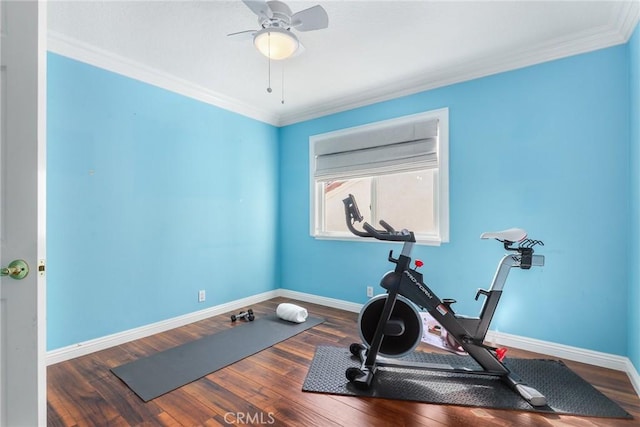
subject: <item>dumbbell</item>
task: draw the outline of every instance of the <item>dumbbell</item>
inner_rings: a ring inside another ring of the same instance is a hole
[[[247,311],[242,311],[236,315],[231,315],[231,321],[234,322],[239,319],[247,320],[252,322],[255,318],[254,314],[252,309],[248,309]]]

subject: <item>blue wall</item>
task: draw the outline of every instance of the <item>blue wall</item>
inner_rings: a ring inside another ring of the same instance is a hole
[[[48,266],[48,349],[54,349],[181,315],[276,288],[278,128],[140,82],[53,54],[48,55]],[[199,289],[207,290],[207,302],[197,303]]]
[[[543,240],[546,246],[538,251],[546,256],[546,267],[512,272],[492,327],[498,331],[621,355],[627,353],[629,260],[627,254],[630,182],[629,151],[629,103],[628,52],[626,46],[619,46],[445,87],[285,127],[280,134],[280,267],[282,288],[364,303],[366,286],[377,286],[381,275],[392,267],[386,260],[388,249],[401,247],[393,244],[315,240],[309,236],[308,139],[310,135],[447,106],[450,114],[450,197],[451,242],[438,247],[418,246],[413,255],[425,261],[424,278],[440,296],[458,299],[458,312],[475,316],[481,307],[473,299],[477,288],[488,286],[503,250],[497,243],[479,240],[480,232],[518,226],[528,230],[530,237]]]
[[[631,177],[631,231],[628,239],[631,247],[630,254],[629,309],[629,339],[628,355],[635,367],[640,372],[640,25],[638,25],[628,44],[630,69],[629,77],[630,85],[630,115]]]
[[[417,246],[414,254],[425,261],[424,276],[441,297],[458,298],[458,312],[475,315],[481,304],[472,301],[478,287],[487,287],[503,250],[496,243],[478,240],[480,232],[518,226],[528,229],[531,237],[545,240],[546,267],[512,273],[492,327],[498,331],[627,356],[640,368],[640,244],[640,81],[638,28],[628,44],[429,91],[277,129],[272,126],[54,54],[48,57],[48,346],[50,350],[152,323],[279,287],[356,302],[365,302],[365,286],[375,286],[391,265],[384,261],[391,244],[318,240],[309,237],[308,139],[311,135],[443,107],[450,109],[451,242],[438,247]],[[197,303],[197,290],[207,290],[207,302]]]

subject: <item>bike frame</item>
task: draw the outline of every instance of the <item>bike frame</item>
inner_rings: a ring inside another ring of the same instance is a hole
[[[393,258],[393,251],[389,252],[388,260],[396,265],[394,270],[384,275],[380,285],[387,290],[387,297],[368,349],[363,347],[359,352],[362,374],[355,378],[349,378],[357,387],[366,388],[370,386],[378,366],[391,366],[480,375],[498,376],[530,403],[534,406],[546,406],[546,398],[536,390],[527,385],[498,359],[495,349],[484,344],[485,337],[501,296],[508,274],[512,268],[528,269],[533,266],[544,266],[544,255],[534,255],[531,247],[511,248],[512,242],[504,242],[505,249],[515,253],[503,256],[499,263],[489,290],[477,290],[476,301],[481,294],[486,297],[479,316],[475,318],[457,315],[451,307],[452,300],[441,300],[431,288],[425,284],[421,273],[411,267],[411,254],[416,240],[412,232],[396,232],[388,224],[381,222],[386,232],[375,229],[365,222],[362,226],[367,232],[356,232],[349,219],[362,220],[354,200],[351,196],[344,201],[347,214],[347,223],[352,232],[363,237],[373,237],[381,240],[404,241],[402,251],[398,259]],[[483,369],[475,370],[440,364],[431,364],[393,360],[378,355],[385,335],[385,329],[390,320],[398,295],[401,295],[427,311],[462,347],[478,364]]]

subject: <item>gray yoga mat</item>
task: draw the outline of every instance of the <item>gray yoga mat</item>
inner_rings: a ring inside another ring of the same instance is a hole
[[[274,315],[262,317],[256,316],[256,320],[239,325],[229,329],[155,354],[111,369],[121,380],[145,402],[155,398],[205,376],[215,371],[276,344],[323,322],[325,319],[310,317],[303,323],[294,323],[283,320]]]
[[[360,363],[347,348],[321,346],[317,349],[303,386],[303,391],[356,396],[363,396],[441,404],[446,404],[583,416],[621,418],[633,418],[629,413],[581,378],[560,361],[535,359],[505,359],[505,364],[525,381],[546,396],[548,405],[544,407],[533,407],[507,386],[502,380],[492,377],[476,375],[466,375],[411,369],[379,367],[369,390],[359,390],[347,381],[344,371],[349,367],[359,367]],[[439,363],[459,367],[477,368],[477,364],[468,356],[416,352],[404,358],[413,362]]]

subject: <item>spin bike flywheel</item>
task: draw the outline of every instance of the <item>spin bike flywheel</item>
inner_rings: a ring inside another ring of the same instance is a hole
[[[423,326],[422,319],[416,306],[405,297],[398,294],[389,321],[385,327],[385,332],[379,352],[382,356],[391,357],[401,357],[413,351],[421,341],[423,333]],[[361,309],[358,320],[359,331],[362,342],[369,348],[371,344],[387,298],[387,294],[372,297]]]

